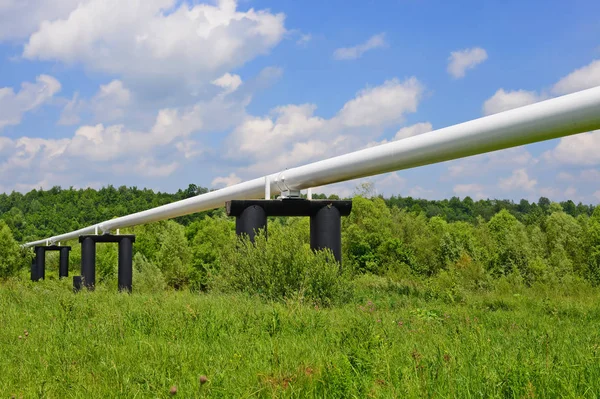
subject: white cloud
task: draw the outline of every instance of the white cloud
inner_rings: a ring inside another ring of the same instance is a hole
[[[380,33],[371,37],[365,42],[354,47],[340,48],[336,49],[333,54],[334,59],[341,60],[353,60],[359,58],[366,52],[373,49],[382,48],[387,46],[384,33]]]
[[[582,165],[593,165],[600,164],[600,131],[594,131],[561,138],[557,146],[553,149],[544,153],[541,157],[547,161],[561,164]]]
[[[414,198],[433,198],[435,192],[434,190],[425,188],[421,186],[415,186],[411,188],[410,188],[408,192],[409,196],[413,197]]]
[[[432,131],[432,127],[431,123],[427,122],[423,122],[421,123],[413,124],[413,125],[401,128],[402,129],[398,130],[393,139],[394,140],[399,140],[410,137],[418,135]]]
[[[184,141],[177,142],[175,146],[178,151],[183,154],[186,159],[190,159],[195,157],[203,153],[203,151],[197,148],[198,143],[192,140],[182,140]]]
[[[596,182],[600,182],[600,170],[592,169],[585,169],[580,172],[579,178],[583,181]]]
[[[90,160],[103,161],[117,158],[124,154],[130,155],[144,153],[154,148],[166,145],[172,142],[177,138],[186,136],[202,127],[202,119],[196,106],[183,112],[175,109],[164,109],[159,112],[153,126],[148,132],[131,130],[127,129],[124,125],[116,125],[106,126],[99,124],[92,126],[83,126],[79,128],[69,146],[68,151],[71,155],[85,157]]]
[[[600,86],[600,60],[595,60],[588,65],[574,71],[561,79],[553,86],[552,91],[554,94],[561,95],[570,93],[598,86]]]
[[[306,47],[308,44],[313,38],[311,34],[302,34],[298,40],[296,42],[297,45],[301,46]]]
[[[593,193],[594,198],[600,203],[600,190],[598,190]]]
[[[362,90],[357,94],[355,98],[347,102],[339,112],[336,119],[344,125],[348,127],[363,127],[389,125],[398,123],[403,120],[406,113],[414,113],[422,97],[424,89],[420,82],[414,76],[402,82],[397,79],[386,80],[383,85]]]
[[[519,166],[523,167],[537,164],[538,162],[524,146],[497,151],[487,153],[469,157],[458,160],[450,161],[448,166],[449,178],[473,176],[484,176],[493,171],[503,171],[508,169],[512,170],[515,166]]]
[[[538,102],[544,99],[544,97],[532,91],[521,90],[509,91],[507,92],[500,88],[492,97],[485,101],[483,108],[483,115],[489,115],[509,110]]]
[[[486,50],[479,47],[476,47],[452,52],[448,60],[449,62],[447,70],[450,75],[456,79],[463,78],[467,70],[471,69],[485,61],[488,57]]]
[[[69,64],[80,63],[92,70],[121,75],[123,79],[143,80],[148,84],[167,84],[171,81],[184,82],[188,88],[206,83],[260,55],[266,53],[282,40],[285,31],[283,14],[273,14],[268,11],[250,9],[244,12],[237,11],[236,0],[219,0],[216,5],[202,4],[190,5],[185,2],[175,3],[171,0],[124,1],[118,0],[88,0],[79,4],[67,17],[46,21],[32,34],[24,48],[23,55],[27,59],[56,60]]]
[[[167,164],[161,164],[154,159],[149,157],[142,157],[135,166],[135,170],[140,176],[153,177],[166,177],[171,175],[179,167],[179,163],[175,161]],[[120,167],[117,169],[125,169]]]
[[[470,196],[476,200],[483,199],[489,197],[483,192],[484,188],[481,184],[458,184],[453,187],[453,191],[456,195],[465,197]]]
[[[224,89],[226,93],[230,93],[236,91],[238,87],[242,84],[241,76],[234,74],[227,73],[219,78],[212,81],[211,84],[215,85]]]
[[[47,75],[39,75],[36,79],[35,83],[26,82],[22,83],[20,91],[16,94],[13,89],[8,87],[0,88],[0,130],[4,127],[10,125],[18,125],[21,121],[23,114],[29,111],[32,111],[51,99],[61,88],[60,82],[51,76]]]
[[[313,188],[313,193],[322,193],[328,195],[336,194],[341,198],[349,198],[361,192],[363,184],[371,184],[373,188],[373,196],[383,195],[388,197],[392,195],[397,195],[405,189],[407,182],[405,178],[400,176],[398,172],[392,172],[390,173],[352,180]]]
[[[71,100],[66,103],[60,115],[59,121],[57,123],[60,125],[74,125],[80,123],[81,119],[80,114],[86,106],[85,102],[79,98],[79,93],[75,92]]]
[[[66,17],[72,11],[73,11],[82,0],[0,0],[0,41],[7,40],[15,40],[25,38],[38,29],[42,22]]]
[[[232,173],[228,176],[222,177],[217,177],[211,181],[211,186],[216,187],[228,187],[242,182],[242,179],[235,174],[236,173]]]
[[[569,173],[565,172],[559,172],[556,179],[566,181],[571,181],[575,179],[575,177]]]
[[[347,152],[363,147],[372,139],[378,136],[386,126],[402,122],[405,114],[416,111],[423,89],[420,83],[414,77],[401,82],[396,79],[390,80],[379,86],[366,89],[358,92],[355,98],[347,102],[334,117],[327,119],[314,115],[317,106],[310,104],[281,106],[272,110],[269,116],[261,117],[249,117],[237,127],[227,140],[230,158],[244,158],[254,163],[244,172],[266,173],[308,162],[312,160]]]
[[[123,118],[126,109],[131,103],[131,93],[129,89],[125,88],[123,82],[119,80],[114,80],[105,85],[101,85],[99,91],[92,99],[91,104],[96,120],[103,121],[110,121]]]
[[[527,173],[526,169],[522,168],[513,171],[512,175],[509,177],[500,179],[498,185],[502,190],[509,191],[514,191],[518,190],[531,191],[533,190],[537,183],[537,179],[531,179]]]

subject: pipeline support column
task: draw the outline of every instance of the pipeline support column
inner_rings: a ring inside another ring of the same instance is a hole
[[[132,293],[132,274],[133,242],[135,239],[127,236],[122,238],[119,242],[118,253],[118,291],[125,292]]]
[[[267,225],[267,215],[263,207],[256,205],[250,205],[243,210],[236,218],[236,232],[237,236],[247,235],[249,237],[250,241],[254,243],[255,237],[259,230],[264,229],[266,235]]]
[[[342,258],[341,225],[341,215],[339,209],[335,206],[329,204],[316,211],[310,218],[310,241],[311,249],[316,250],[330,249],[332,252],[336,261],[341,264]]]
[[[79,240],[81,244],[81,276],[83,281],[83,285],[88,289],[93,290],[95,285],[96,241],[90,236],[81,236]]]
[[[59,247],[59,279],[68,277],[69,259],[69,252],[71,248],[72,247]]]
[[[31,277],[31,281],[38,281],[45,278],[45,257],[46,247],[42,246],[35,246],[34,249],[35,253],[35,257],[32,264]]]

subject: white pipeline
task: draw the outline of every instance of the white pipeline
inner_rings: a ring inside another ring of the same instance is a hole
[[[48,241],[52,243],[74,239],[83,234],[92,234],[99,229],[104,233],[117,229],[176,217],[220,207],[227,201],[237,199],[255,199],[289,190],[299,190],[440,162],[589,131],[600,129],[600,87],[582,91],[463,123],[416,136],[354,152],[269,175],[201,195],[144,211],[110,220],[72,232],[25,244],[25,246],[43,245]],[[269,187],[265,187],[265,182],[269,182]]]

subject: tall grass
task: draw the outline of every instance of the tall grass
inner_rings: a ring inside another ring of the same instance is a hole
[[[113,289],[100,286],[93,292],[72,293],[69,281],[47,281],[35,284],[12,280],[0,285],[0,397],[90,398],[95,397],[168,397],[174,385],[177,397],[314,397],[340,398],[359,397],[496,397],[500,398],[567,397],[598,398],[600,391],[600,292],[583,285],[561,290],[543,286],[525,288],[513,281],[503,280],[482,293],[463,292],[459,299],[448,295],[439,284],[410,280],[395,281],[382,277],[364,276],[354,280],[353,298],[344,304],[324,308],[295,299],[274,302],[245,294],[198,294],[185,291],[163,291],[151,294],[116,294]],[[206,376],[207,382],[201,385],[200,376]]]

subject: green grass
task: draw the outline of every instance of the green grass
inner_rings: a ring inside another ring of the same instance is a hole
[[[335,397],[458,397],[545,398],[550,397],[595,398],[600,395],[600,292],[590,289],[574,290],[570,296],[553,289],[511,289],[508,284],[489,293],[469,294],[456,303],[419,283],[394,283],[374,276],[357,279],[354,299],[346,305],[322,309],[293,300],[278,304],[242,295],[200,294],[177,292],[123,295],[99,286],[96,292],[72,294],[69,282],[48,281],[35,284],[10,281],[0,285],[0,397],[94,398],[99,397],[168,397],[171,386],[177,386],[177,397]],[[200,385],[200,375],[207,375],[208,383]]]

